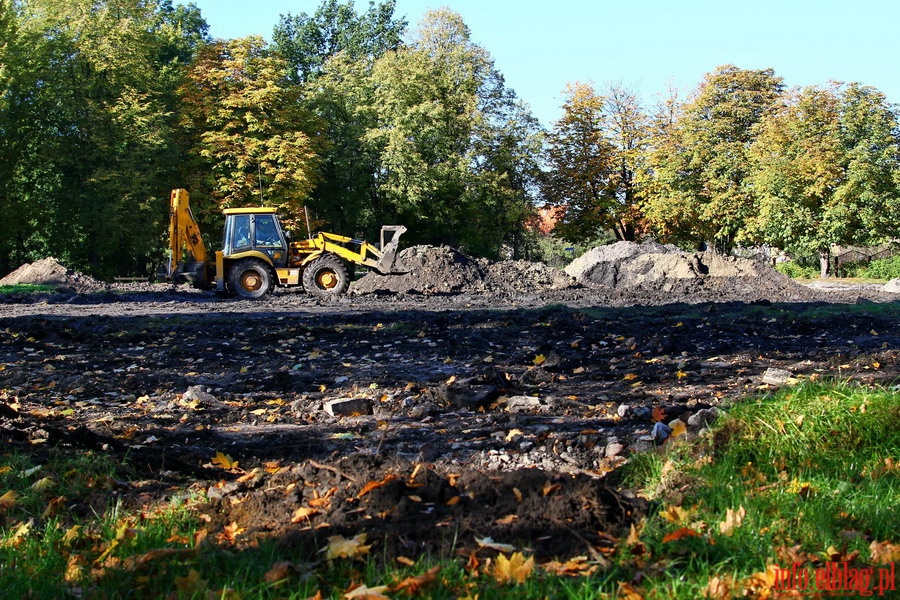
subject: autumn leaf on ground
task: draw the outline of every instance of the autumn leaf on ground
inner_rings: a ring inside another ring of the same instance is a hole
[[[246,529],[238,526],[237,522],[232,522],[232,523],[224,527],[223,532],[217,535],[217,539],[220,543],[233,544],[236,542],[236,537]]]
[[[721,578],[715,576],[710,579],[707,586],[704,591],[704,597],[713,600],[730,600],[732,597],[732,592],[734,585],[733,580],[728,576]]]
[[[212,464],[220,467],[224,469],[229,470],[238,467],[238,461],[236,461],[229,455],[223,453],[217,450],[216,456],[211,460]]]
[[[534,357],[533,362],[534,365],[539,366],[543,364],[546,360],[546,356],[543,354],[539,354]]]
[[[871,560],[873,564],[882,564],[886,565],[895,562],[900,561],[900,544],[893,544],[886,541],[882,542],[872,541],[869,547],[871,555]]]
[[[639,538],[639,533],[634,524],[631,524],[630,532],[625,542],[626,547],[628,547],[630,554],[637,556],[642,555],[646,552],[646,548]]]
[[[362,533],[348,539],[340,535],[327,537],[329,544],[324,550],[326,553],[326,559],[331,560],[337,558],[356,558],[368,553],[371,546],[364,543],[368,534]]]
[[[507,558],[505,554],[499,554],[493,566],[492,574],[497,582],[502,584],[509,583],[523,583],[530,575],[534,569],[534,558],[530,557],[526,559],[521,552],[516,552]]]
[[[665,536],[662,541],[664,543],[676,541],[685,537],[700,537],[700,534],[694,530],[686,527],[682,527],[673,532],[670,533]]]
[[[561,489],[562,485],[558,483],[554,484],[547,480],[542,489],[543,496],[547,496]]]
[[[283,583],[293,575],[297,570],[294,564],[288,561],[280,561],[273,564],[271,568],[264,574],[263,579],[266,583],[275,584]]]
[[[442,568],[439,566],[435,566],[422,575],[407,578],[397,583],[390,586],[389,591],[394,592],[399,591],[403,591],[411,595],[416,595],[425,587],[431,584],[437,580],[437,575]]]
[[[670,523],[679,524],[684,524],[689,522],[694,512],[690,511],[680,506],[670,506],[658,514]]]
[[[15,505],[16,500],[18,496],[17,492],[13,490],[9,490],[2,496],[0,496],[0,512],[5,511],[11,508]]]
[[[298,523],[309,517],[318,513],[318,509],[314,508],[306,507],[301,507],[295,510],[291,518],[291,523]]]
[[[198,572],[191,568],[189,572],[185,577],[175,577],[175,584],[176,588],[180,594],[186,597],[194,597],[199,595],[207,586],[207,581],[203,580]]]
[[[657,422],[663,421],[666,417],[665,411],[660,407],[654,407],[652,411],[652,419]]]
[[[746,514],[744,507],[740,506],[736,511],[730,508],[726,510],[726,516],[724,521],[719,524],[719,529],[721,533],[727,536],[731,536],[734,529],[740,527]]]
[[[389,474],[379,481],[371,481],[364,485],[355,498],[359,499],[374,490],[384,486],[384,485],[400,478],[397,474]]]
[[[28,534],[34,521],[30,520],[28,522],[20,523],[16,529],[10,534],[4,540],[0,541],[0,547],[14,548],[20,545]]]
[[[370,588],[364,585],[359,585],[348,592],[344,594],[343,598],[347,599],[366,600],[390,600],[390,597],[381,593],[387,591],[387,586],[379,586]]]
[[[643,592],[638,588],[636,588],[629,583],[619,582],[618,592],[616,597],[621,600],[644,600]]]
[[[598,565],[589,563],[586,556],[577,556],[563,563],[558,561],[550,561],[540,566],[546,572],[559,576],[588,576],[594,573],[598,569]]]
[[[39,493],[43,493],[48,491],[54,486],[55,482],[53,476],[48,476],[37,480],[33,485],[32,483],[31,489]]]
[[[771,598],[775,585],[778,580],[778,567],[774,565],[769,565],[765,571],[756,573],[741,581],[741,593],[744,597],[761,598]]]
[[[670,436],[674,438],[686,434],[687,430],[685,423],[679,419],[674,419],[669,425],[671,432]]]
[[[515,551],[515,547],[509,544],[495,543],[491,537],[486,537],[484,538],[475,540],[479,547],[487,548],[495,550],[499,552],[509,552],[511,553]]]

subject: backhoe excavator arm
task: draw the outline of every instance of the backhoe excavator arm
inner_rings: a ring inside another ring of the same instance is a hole
[[[186,189],[176,189],[171,192],[170,203],[169,250],[169,258],[166,270],[166,278],[178,283],[186,280],[198,286],[204,287],[210,285],[206,270],[207,252],[200,233],[199,227],[191,212],[189,204],[189,195]]]

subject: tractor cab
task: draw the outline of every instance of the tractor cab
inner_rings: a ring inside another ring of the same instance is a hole
[[[226,220],[223,238],[223,257],[228,258],[248,252],[256,251],[265,254],[275,268],[285,267],[288,259],[288,241],[286,237],[274,208],[262,207],[253,208],[237,208],[224,210]]]

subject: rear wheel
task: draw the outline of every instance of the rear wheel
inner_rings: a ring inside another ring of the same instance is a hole
[[[244,259],[235,264],[231,269],[229,275],[229,286],[232,292],[238,296],[247,299],[258,299],[270,292],[272,288],[272,275],[270,269],[262,261],[254,259]]]
[[[303,287],[308,293],[320,297],[331,297],[340,295],[345,293],[349,286],[350,280],[347,268],[342,260],[331,254],[324,254],[309,263],[306,267],[303,274]]]

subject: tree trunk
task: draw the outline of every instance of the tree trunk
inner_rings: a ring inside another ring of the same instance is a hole
[[[831,259],[830,249],[819,249],[820,273],[820,278],[828,278],[830,275],[830,257]]]

